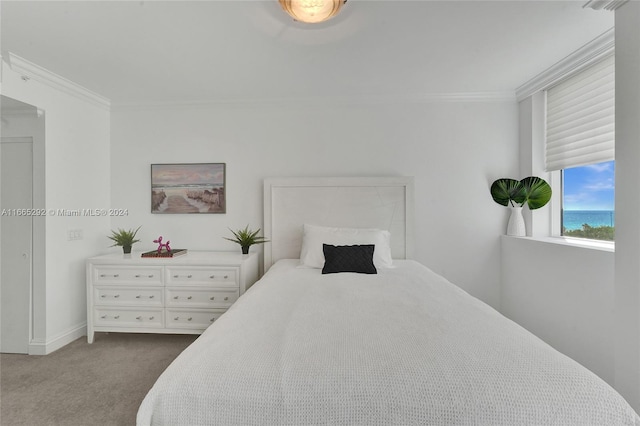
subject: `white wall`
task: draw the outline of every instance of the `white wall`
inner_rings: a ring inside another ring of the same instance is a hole
[[[500,253],[499,237],[506,227],[506,210],[494,203],[489,194],[489,185],[498,177],[514,175],[517,168],[517,106],[515,101],[488,99],[482,102],[448,101],[418,103],[394,101],[384,103],[358,102],[266,102],[174,107],[118,108],[112,112],[111,203],[112,207],[129,209],[129,217],[113,219],[112,226],[131,228],[141,225],[139,250],[154,248],[153,239],[160,235],[171,240],[173,246],[191,249],[237,250],[236,246],[221,237],[230,235],[227,227],[262,227],[262,179],[274,176],[369,176],[402,175],[415,176],[416,259],[493,306],[499,306]],[[150,163],[226,162],[227,166],[227,215],[159,215],[150,213]]]
[[[527,238],[519,238],[502,236],[502,313],[538,336],[558,350],[584,365],[612,385],[614,384],[614,348],[615,338],[614,307],[614,252],[564,245]]]
[[[530,213],[527,218],[528,234],[540,239],[503,237],[502,242],[501,312],[541,338],[561,352],[576,360],[600,376],[610,384],[614,386],[614,344],[615,326],[614,293],[614,252],[550,242],[543,237],[550,235],[550,216],[555,213],[552,204],[555,199],[548,206]],[[520,176],[532,174],[550,180],[550,175],[544,171],[544,162],[542,158],[544,137],[540,133],[543,125],[544,97],[537,93],[520,102]]]
[[[628,2],[616,11],[616,124],[616,196],[615,207],[616,211],[615,312],[616,329],[615,350],[616,387],[627,399],[636,410],[640,412],[640,221],[639,213],[640,207],[640,114],[640,19],[640,2]]]
[[[543,241],[527,238],[502,237],[502,267],[501,312],[538,336],[558,350],[579,362],[600,376],[610,384],[614,384],[614,253],[604,250],[552,243],[542,238],[550,235],[552,214],[559,214],[560,208],[554,209],[554,203],[558,203],[559,193],[555,193],[551,202],[542,209],[527,213],[526,218],[529,236],[533,235]],[[522,100],[519,104],[520,142],[520,176],[532,175],[539,176],[552,182],[552,175],[544,171],[544,109],[545,97],[540,91]]]
[[[45,112],[45,204],[47,209],[69,209],[108,208],[110,191],[109,164],[110,114],[107,106],[97,104],[77,95],[82,89],[36,66],[32,68],[34,72],[29,79],[22,79],[23,71],[18,72],[2,61],[2,95],[39,107]],[[40,281],[34,283],[34,297],[39,298],[43,304],[34,306],[34,337],[30,346],[31,353],[48,353],[85,333],[86,321],[85,258],[95,254],[102,248],[103,236],[109,231],[109,217],[62,217],[50,215],[46,217],[44,254],[45,260],[45,277]],[[68,230],[83,230],[84,240],[68,241]]]
[[[623,395],[635,410],[640,410],[640,265],[640,221],[638,214],[640,195],[638,188],[640,161],[639,120],[640,110],[640,37],[637,30],[640,23],[640,3],[628,2],[615,11],[616,99],[616,236],[615,251],[599,250],[526,239],[502,237],[502,312],[539,336],[562,352],[577,360],[607,381]],[[521,150],[528,152],[521,156],[521,167],[539,171],[540,160],[529,154],[539,136],[533,135],[541,99],[535,95],[521,102],[520,128],[531,133],[521,138]],[[534,153],[542,153],[542,147],[533,147]],[[523,271],[534,271],[530,275]]]

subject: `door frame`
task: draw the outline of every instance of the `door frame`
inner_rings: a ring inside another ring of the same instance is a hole
[[[29,215],[30,222],[29,223],[30,232],[28,256],[29,277],[28,282],[28,309],[27,320],[26,353],[30,353],[31,344],[33,339],[33,302],[34,288],[33,284],[34,270],[34,217]],[[10,136],[8,137],[0,137],[0,146],[6,144],[20,144],[22,143],[31,145],[31,205],[29,208],[34,208],[35,201],[34,198],[34,190],[36,185],[35,180],[35,171],[34,160],[35,144],[33,136]],[[0,248],[0,272],[2,265],[2,253]],[[0,225],[0,235],[3,233]]]
[[[46,134],[46,111],[23,100],[16,99],[2,94],[0,97],[2,125],[0,129],[0,137],[8,138],[13,137],[32,137],[33,141],[32,160],[32,208],[44,210],[46,206],[46,154],[45,150]],[[46,294],[47,288],[46,269],[46,240],[47,216],[41,215],[32,217],[31,295],[30,318],[31,323],[28,354],[33,355],[44,355],[51,351],[47,351],[47,311]]]

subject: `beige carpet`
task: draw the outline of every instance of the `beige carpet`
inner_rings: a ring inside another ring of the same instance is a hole
[[[136,412],[142,400],[157,378],[173,359],[197,337],[192,335],[172,335],[97,333],[93,345],[88,345],[85,338],[79,339],[51,354],[44,356],[0,354],[0,424],[4,426],[25,425],[33,426],[46,425],[64,426],[121,425],[135,425]]]

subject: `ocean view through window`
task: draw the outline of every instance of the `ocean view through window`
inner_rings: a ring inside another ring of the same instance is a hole
[[[562,234],[566,236],[609,241],[614,241],[615,223],[614,191],[615,185],[614,177],[615,167],[615,161],[610,161],[589,165],[562,169]]]

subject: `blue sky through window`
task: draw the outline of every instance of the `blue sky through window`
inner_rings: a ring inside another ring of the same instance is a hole
[[[572,168],[564,169],[563,180],[563,206],[564,210],[614,210],[614,179],[615,161],[610,161],[591,165]]]

